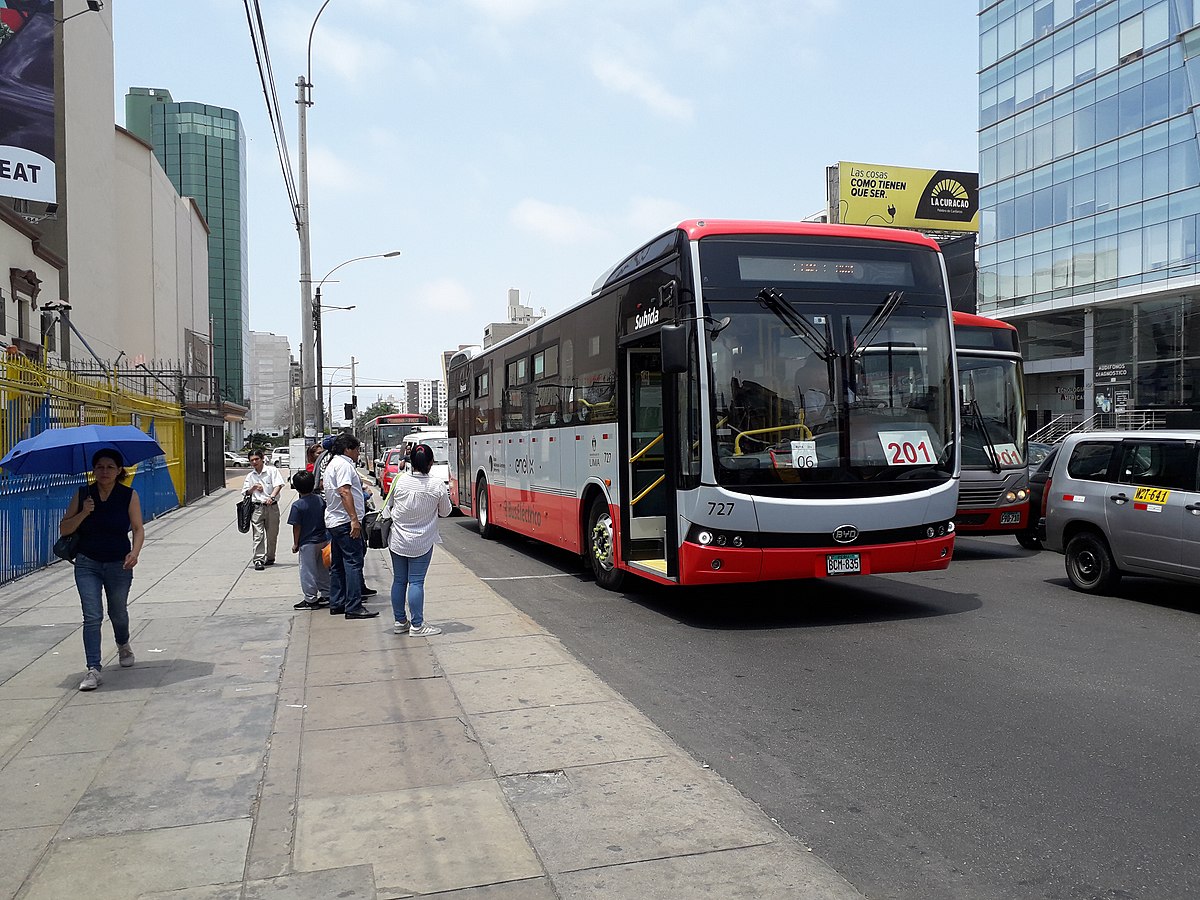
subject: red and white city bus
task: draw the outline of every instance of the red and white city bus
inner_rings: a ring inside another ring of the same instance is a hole
[[[1028,528],[1030,515],[1028,490],[1026,414],[1022,362],[1016,328],[1006,322],[955,311],[953,315],[961,404],[961,476],[956,526],[959,533],[984,534],[1020,534]]]
[[[919,234],[893,229],[802,223],[692,220],[653,239],[601,277],[588,298],[484,351],[461,350],[448,365],[449,436],[460,510],[476,517],[485,538],[501,527],[584,555],[601,585],[615,590],[629,572],[660,583],[712,584],[946,568],[952,556],[958,473],[958,416],[950,308],[944,267],[937,243]]]
[[[369,472],[374,475],[382,464],[386,450],[403,445],[406,438],[412,431],[428,427],[430,421],[428,414],[394,413],[380,416],[373,419],[366,425],[365,434],[360,438],[363,442],[365,451],[361,457],[366,463]]]

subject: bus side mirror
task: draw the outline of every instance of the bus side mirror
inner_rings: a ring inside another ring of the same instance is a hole
[[[666,374],[679,374],[688,372],[689,349],[688,342],[688,329],[686,325],[676,324],[662,325],[660,330],[661,362],[662,371]]]

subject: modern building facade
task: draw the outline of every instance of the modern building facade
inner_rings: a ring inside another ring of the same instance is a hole
[[[153,147],[156,157],[180,195],[194,198],[209,225],[209,311],[212,322],[214,366],[224,400],[243,404],[248,396],[246,386],[249,357],[249,335],[245,136],[239,114],[233,110],[195,102],[174,102],[166,89],[134,87],[126,95],[126,128]]]
[[[294,433],[293,410],[293,367],[288,336],[270,333],[250,331],[250,361],[249,378],[250,408],[249,421],[251,430],[276,436]]]
[[[1027,397],[1033,429],[1061,415],[1154,414],[1171,424],[1200,425],[1200,250],[1197,223],[1200,212],[1200,108],[1200,0],[980,0],[980,313],[1010,319],[1020,330],[1026,362]]]
[[[399,413],[427,414],[434,410],[440,424],[446,424],[447,402],[444,384],[441,380],[410,379],[400,382],[401,387],[398,394],[390,394],[382,399],[394,404]]]

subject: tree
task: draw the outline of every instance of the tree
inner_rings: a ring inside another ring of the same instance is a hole
[[[438,412],[437,407],[432,407],[427,413],[429,420],[429,424],[434,425],[441,425],[440,419]]]
[[[385,415],[397,413],[399,411],[396,405],[390,401],[378,400],[369,406],[359,415],[355,421],[355,431],[360,432],[364,429],[366,424],[375,418]]]

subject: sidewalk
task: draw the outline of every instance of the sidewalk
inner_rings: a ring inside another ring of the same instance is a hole
[[[370,604],[381,617],[362,621],[291,609],[299,597],[296,557],[290,553],[290,529],[282,525],[277,565],[259,573],[250,568],[250,537],[236,531],[232,491],[150,522],[129,605],[137,666],[119,669],[109,624],[104,624],[104,684],[92,694],[76,691],[84,671],[79,606],[71,566],[62,562],[0,590],[0,899],[233,900],[437,896],[459,900],[548,900],[552,898],[860,898],[859,893],[711,770],[703,767],[568,653],[557,639],[506,602],[439,546],[427,582],[429,618],[446,632],[431,639],[392,635],[387,551],[368,550],[367,581],[381,592]]]

